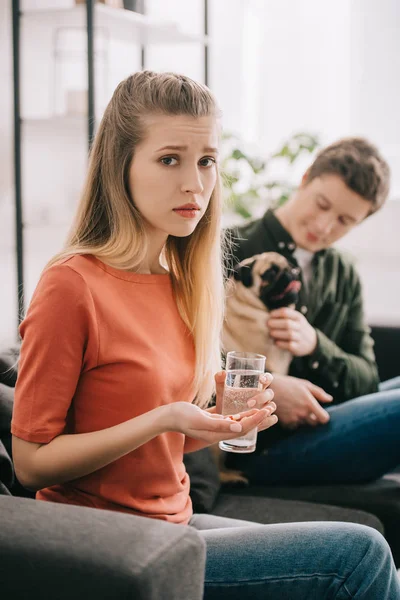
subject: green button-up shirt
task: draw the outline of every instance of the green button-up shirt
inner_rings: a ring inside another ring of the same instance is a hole
[[[289,375],[307,379],[320,386],[334,397],[334,402],[339,403],[359,396],[377,391],[379,380],[373,348],[374,343],[364,317],[361,283],[355,268],[349,259],[333,248],[315,253],[312,263],[312,276],[307,289],[303,283],[296,308],[302,312],[316,331],[318,340],[316,348],[312,355],[292,358]],[[294,241],[276,217],[272,210],[268,210],[262,218],[240,227],[229,231],[232,242],[229,268],[238,262],[255,254],[270,251],[276,251],[283,255],[292,263],[297,265],[293,252],[296,248]]]

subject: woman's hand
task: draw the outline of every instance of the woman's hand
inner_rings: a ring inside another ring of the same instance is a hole
[[[201,440],[209,444],[213,444],[225,440],[233,439],[240,435],[244,435],[254,428],[265,428],[274,424],[277,420],[275,416],[270,417],[270,409],[253,409],[246,411],[234,416],[234,420],[228,416],[225,417],[209,410],[204,410],[193,404],[182,402],[178,402],[168,406],[169,412],[167,429],[173,431],[178,431],[183,433],[191,438]]]
[[[271,418],[272,413],[276,410],[276,404],[272,400],[274,396],[273,390],[269,388],[273,380],[273,376],[269,373],[266,373],[260,377],[260,381],[262,389],[258,393],[247,401],[248,409],[267,409],[267,415],[258,427],[258,430],[261,431],[270,427],[277,422],[278,418],[274,414]],[[214,414],[221,414],[222,410],[222,403],[226,373],[224,370],[215,374],[216,394],[216,406],[206,410]]]
[[[260,383],[262,389],[246,402],[249,408],[263,408],[268,404],[269,406],[274,396],[274,393],[272,389],[268,389],[273,380],[273,376],[269,373],[266,373],[260,376]],[[222,415],[222,403],[226,373],[225,371],[221,371],[215,374],[216,398],[216,408],[215,412]]]

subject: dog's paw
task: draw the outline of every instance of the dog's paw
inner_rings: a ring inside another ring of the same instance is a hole
[[[245,487],[249,485],[249,481],[242,472],[234,470],[229,470],[225,471],[220,471],[219,476],[220,474],[220,480],[222,485],[228,487]]]

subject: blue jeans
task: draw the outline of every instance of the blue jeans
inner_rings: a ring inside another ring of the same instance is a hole
[[[365,600],[400,600],[400,580],[394,565],[389,547],[383,537],[376,530],[362,525],[336,522],[322,522],[263,525],[204,514],[194,516],[189,524],[201,531],[206,541],[207,553],[204,596],[204,600],[266,600],[270,599],[289,600],[346,600],[354,598]]]
[[[381,384],[379,392],[361,397],[326,409],[330,415],[330,420],[326,425],[310,426],[301,426],[260,454],[230,455],[228,464],[245,472],[252,483],[265,485],[306,484],[364,483],[376,479],[400,466],[400,377]]]

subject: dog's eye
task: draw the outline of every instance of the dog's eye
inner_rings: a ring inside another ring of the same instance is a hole
[[[274,280],[279,271],[279,267],[274,264],[262,274],[261,277],[263,281],[270,282]]]

